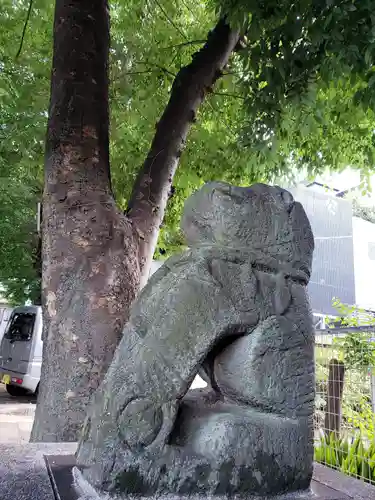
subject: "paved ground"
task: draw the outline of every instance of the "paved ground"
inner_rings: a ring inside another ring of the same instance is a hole
[[[16,398],[9,396],[5,389],[4,385],[0,383],[0,444],[12,443],[13,444],[22,444],[28,442],[34,417],[36,399],[31,397]]]

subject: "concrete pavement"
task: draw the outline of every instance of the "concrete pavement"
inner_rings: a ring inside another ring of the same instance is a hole
[[[0,444],[23,444],[28,443],[29,439],[34,417],[36,402],[36,397],[24,397],[16,398],[9,396],[3,384],[0,384]]]

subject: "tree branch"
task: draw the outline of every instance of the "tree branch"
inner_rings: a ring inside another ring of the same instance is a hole
[[[159,50],[169,50],[175,48],[179,48],[192,45],[202,44],[206,42],[206,40],[193,40],[193,41],[181,43],[176,45],[166,46],[168,47],[163,47]]]
[[[126,72],[123,74],[127,75],[135,75],[144,74],[159,73],[159,71],[157,70],[144,70],[146,71],[142,71]]]
[[[151,63],[143,61],[135,61],[134,64],[137,64],[149,66],[157,68],[165,73],[169,74],[170,75],[174,78],[176,78],[176,74],[175,74],[166,68],[155,63]]]
[[[243,100],[246,98],[240,95],[230,93],[222,92],[216,92],[214,91],[210,93],[213,95],[224,96],[226,96],[231,97]]]
[[[33,0],[30,0],[29,2],[29,6],[25,22],[23,27],[23,31],[21,37],[19,48],[15,57],[17,60],[20,55],[22,50],[24,39],[26,32],[26,31],[30,17],[33,3]]]
[[[221,77],[224,68],[239,39],[239,33],[231,29],[225,20],[221,19],[213,30],[209,33],[205,45],[193,55],[192,61],[188,66],[181,68],[174,80],[169,101],[160,120],[157,125],[155,135],[145,162],[135,182],[128,206],[128,216],[132,221],[138,232],[140,239],[139,252],[143,283],[147,278],[161,223],[162,223],[174,175],[190,129],[195,120],[196,112],[206,96],[211,90],[217,79]]]
[[[180,27],[176,25],[172,19],[170,18],[168,14],[158,0],[153,0],[154,2],[159,8],[167,20],[176,30],[178,32],[187,40],[187,37]]]
[[[188,4],[186,4],[184,0],[181,0],[182,3],[192,16],[199,26],[200,22],[200,21],[194,12],[190,7]]]

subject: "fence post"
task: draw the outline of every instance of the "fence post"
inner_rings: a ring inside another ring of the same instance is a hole
[[[371,397],[372,411],[375,417],[375,368],[374,366],[370,366],[372,367],[369,367],[369,371],[371,387]]]
[[[327,403],[325,417],[325,432],[328,437],[332,432],[337,438],[340,433],[342,409],[342,403],[344,383],[344,379],[345,367],[344,363],[335,359],[331,359],[329,366],[329,371],[327,391]]]

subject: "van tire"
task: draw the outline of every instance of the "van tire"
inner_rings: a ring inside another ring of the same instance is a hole
[[[36,397],[37,397],[39,392],[39,382],[34,393],[32,394]]]
[[[10,384],[6,384],[6,389],[9,395],[15,397],[27,396],[30,393],[25,388]]]

